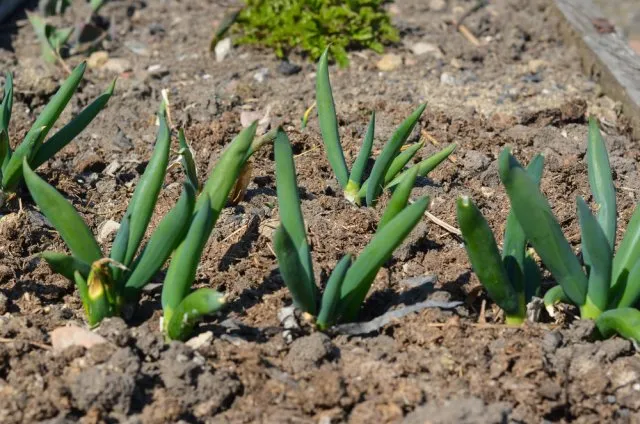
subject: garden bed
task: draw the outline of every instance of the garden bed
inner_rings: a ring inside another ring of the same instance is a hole
[[[147,291],[130,321],[108,319],[96,331],[109,341],[87,349],[77,346],[54,352],[49,332],[70,322],[82,326],[85,315],[73,284],[52,272],[35,254],[44,250],[64,251],[64,243],[31,202],[27,192],[4,207],[0,231],[0,307],[0,422],[210,422],[321,423],[340,422],[477,423],[502,422],[635,422],[640,420],[640,360],[631,342],[618,338],[594,342],[592,322],[574,320],[569,309],[558,323],[550,319],[518,328],[505,327],[499,314],[472,273],[460,237],[425,219],[378,275],[360,318],[364,321],[421,300],[463,301],[455,310],[426,309],[397,320],[369,335],[357,336],[301,331],[289,344],[277,315],[290,301],[270,245],[277,214],[273,154],[265,148],[256,156],[252,181],[242,203],[224,210],[205,251],[196,284],[215,288],[228,294],[229,304],[222,314],[206,321],[191,342],[165,344],[158,325],[161,312],[158,286]],[[580,239],[574,204],[578,194],[590,201],[585,159],[588,113],[600,118],[618,188],[619,226],[624,229],[637,202],[640,185],[637,164],[640,152],[620,105],[604,95],[598,85],[582,74],[577,52],[560,38],[560,21],[549,1],[498,0],[467,17],[464,23],[482,44],[477,46],[458,32],[452,22],[474,2],[405,0],[389,6],[403,42],[386,50],[386,64],[373,52],[351,53],[349,69],[330,68],[346,161],[355,159],[372,109],[377,113],[376,151],[418,103],[429,103],[411,140],[424,136],[430,141],[419,155],[427,156],[451,142],[459,143],[454,156],[421,181],[413,196],[431,195],[430,213],[455,227],[455,200],[460,193],[472,196],[499,235],[504,227],[510,204],[497,176],[496,157],[506,144],[524,161],[541,151],[547,160],[541,185],[568,239],[577,247]],[[202,175],[207,175],[222,149],[242,127],[241,116],[250,112],[286,129],[293,144],[302,201],[315,262],[316,279],[330,271],[344,252],[358,253],[371,238],[385,203],[374,209],[356,208],[345,200],[327,162],[315,116],[302,131],[299,118],[314,101],[315,66],[297,55],[289,58],[301,71],[285,66],[269,52],[246,47],[233,48],[220,63],[206,53],[214,25],[237,1],[138,2],[113,0],[100,13],[111,19],[114,38],[106,47],[109,60],[90,69],[70,108],[76,113],[119,75],[116,91],[105,111],[69,146],[38,172],[67,196],[97,233],[107,220],[120,220],[153,146],[161,89],[169,89],[173,124],[184,126]],[[16,92],[12,137],[23,135],[64,76],[63,70],[43,64],[33,30],[19,16],[2,35],[0,55],[1,69],[14,71]],[[177,168],[169,172],[153,224],[175,203],[183,176]],[[73,56],[70,66],[83,59]]]

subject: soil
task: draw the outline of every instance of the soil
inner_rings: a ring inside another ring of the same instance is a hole
[[[196,283],[226,292],[231,304],[221,315],[206,320],[189,343],[165,343],[159,331],[160,304],[158,284],[147,292],[130,320],[108,319],[95,331],[108,341],[91,347],[72,346],[60,351],[52,350],[50,331],[70,323],[84,326],[83,310],[72,283],[52,273],[36,254],[44,250],[65,251],[64,244],[24,191],[5,206],[0,224],[0,382],[0,421],[4,423],[36,422],[219,423],[371,423],[640,422],[640,358],[631,343],[622,339],[595,340],[592,322],[573,319],[570,309],[558,323],[546,316],[543,322],[516,328],[504,327],[498,309],[487,299],[469,265],[460,239],[425,218],[379,274],[360,317],[363,322],[399,307],[425,300],[463,301],[455,310],[427,309],[396,320],[376,332],[358,336],[319,333],[304,327],[291,338],[278,319],[278,312],[290,302],[270,246],[270,234],[278,216],[272,153],[266,148],[255,157],[253,176],[244,200],[223,212],[201,262]],[[602,94],[599,86],[582,74],[574,50],[559,39],[556,20],[547,0],[495,0],[463,21],[482,43],[478,47],[457,32],[452,22],[475,2],[400,0],[389,6],[403,42],[386,50],[403,58],[400,67],[384,73],[375,66],[381,57],[371,52],[353,52],[349,69],[330,68],[347,161],[354,160],[372,109],[377,113],[376,141],[378,149],[412,109],[425,100],[429,104],[411,141],[427,133],[440,144],[426,143],[421,158],[452,142],[459,144],[454,156],[420,182],[413,195],[430,195],[430,213],[455,226],[455,199],[462,194],[472,195],[500,238],[510,205],[499,183],[495,160],[500,150],[508,145],[523,162],[543,151],[546,163],[542,186],[570,242],[580,246],[574,199],[578,194],[591,201],[585,167],[586,117],[591,113],[601,120],[615,174],[621,230],[625,228],[637,202],[640,185],[637,163],[640,153],[618,104]],[[302,69],[292,75],[271,52],[237,46],[219,63],[205,51],[213,28],[238,1],[112,1],[100,13],[109,21],[113,39],[103,44],[110,64],[89,70],[62,123],[95,97],[119,74],[116,93],[92,125],[38,173],[64,193],[96,232],[108,220],[119,221],[152,149],[156,129],[154,118],[162,89],[169,89],[173,126],[183,126],[194,149],[201,177],[206,175],[225,144],[241,129],[241,113],[269,114],[270,126],[283,125],[293,143],[303,208],[313,250],[316,279],[322,282],[344,252],[358,253],[372,236],[385,201],[375,209],[355,208],[344,199],[326,161],[315,117],[303,131],[299,119],[314,99],[314,66],[294,52],[288,59]],[[0,65],[15,74],[16,95],[11,138],[18,141],[64,78],[64,71],[41,61],[37,39],[20,13],[0,35]],[[183,175],[176,169],[170,171],[154,217],[154,226],[177,198]],[[410,48],[420,41],[434,45],[437,51],[418,56]],[[425,276],[436,276],[435,283],[414,287],[409,283]],[[81,62],[81,55],[66,59],[70,66]],[[73,13],[61,19],[68,23],[79,20]]]

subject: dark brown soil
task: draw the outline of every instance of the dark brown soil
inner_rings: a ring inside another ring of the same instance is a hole
[[[197,284],[227,292],[231,302],[224,314],[207,320],[199,330],[197,342],[165,344],[159,330],[159,288],[148,291],[130,322],[108,319],[96,331],[109,341],[88,349],[76,346],[54,353],[49,332],[71,322],[84,326],[82,307],[72,284],[49,270],[35,255],[42,250],[65,250],[62,242],[24,192],[5,207],[0,223],[0,362],[0,422],[91,422],[367,423],[640,422],[640,359],[631,343],[619,338],[594,342],[592,323],[568,320],[508,328],[490,301],[481,315],[484,294],[470,268],[460,239],[425,219],[379,274],[360,318],[365,321],[397,307],[428,299],[465,302],[453,311],[430,309],[402,318],[367,336],[326,335],[302,329],[290,344],[276,315],[291,300],[279,276],[269,237],[277,216],[272,154],[267,148],[256,156],[252,181],[244,201],[222,213],[198,271]],[[588,114],[595,114],[603,124],[619,195],[620,227],[624,229],[638,200],[640,185],[637,163],[640,153],[617,103],[602,95],[598,86],[581,74],[574,51],[558,38],[555,19],[546,0],[496,0],[464,21],[483,44],[475,47],[451,23],[475,2],[452,0],[444,11],[429,10],[436,1],[399,0],[390,7],[404,40],[386,51],[401,56],[404,64],[387,73],[377,70],[378,56],[370,52],[352,53],[350,69],[330,69],[347,159],[352,161],[363,137],[371,108],[378,113],[376,144],[380,147],[399,122],[423,100],[429,105],[418,126],[441,144],[427,144],[423,157],[452,142],[460,145],[454,156],[421,182],[414,194],[432,197],[431,214],[455,226],[455,198],[461,194],[471,194],[500,235],[510,206],[498,180],[495,158],[507,144],[523,162],[542,151],[547,161],[542,187],[571,242],[579,244],[574,197],[590,197],[584,161]],[[169,89],[174,125],[183,126],[196,154],[200,175],[206,175],[225,144],[240,130],[242,111],[269,112],[271,126],[282,124],[293,142],[304,213],[309,229],[317,280],[322,281],[344,252],[358,253],[373,234],[384,202],[376,209],[356,209],[343,198],[326,160],[315,119],[301,132],[298,120],[314,99],[314,65],[295,55],[289,59],[303,68],[294,76],[279,73],[280,62],[269,52],[236,46],[221,63],[205,52],[215,22],[239,2],[194,0],[177,2],[113,0],[103,9],[117,38],[102,47],[121,65],[117,91],[106,109],[79,138],[38,172],[68,196],[94,230],[107,220],[119,220],[150,153],[155,135],[154,115],[163,89]],[[55,90],[65,72],[42,63],[34,33],[22,16],[13,21],[1,40],[14,50],[0,50],[1,68],[15,72],[16,87],[12,139],[17,141]],[[98,94],[116,74],[105,66],[89,70],[70,110],[77,111]],[[182,176],[177,169],[169,174],[154,224],[176,200]],[[416,56],[410,48],[420,41],[438,46],[441,53]],[[406,280],[424,276],[437,276],[437,283],[412,289]],[[74,56],[67,61],[71,66],[83,59]]]

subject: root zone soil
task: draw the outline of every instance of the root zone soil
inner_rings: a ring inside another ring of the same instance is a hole
[[[289,344],[276,313],[291,300],[279,276],[269,240],[277,215],[272,153],[266,148],[255,159],[253,178],[244,201],[224,211],[204,255],[195,283],[227,292],[231,302],[224,313],[205,322],[192,342],[165,344],[159,330],[159,288],[148,290],[131,320],[108,319],[96,331],[108,341],[87,349],[77,346],[53,352],[49,332],[71,322],[83,326],[83,311],[72,284],[49,270],[36,256],[41,250],[64,250],[62,242],[24,192],[4,209],[0,227],[0,337],[0,422],[94,422],[365,423],[640,422],[640,361],[631,343],[619,338],[594,342],[592,323],[574,320],[569,309],[561,320],[510,328],[501,325],[501,318],[472,273],[460,240],[429,221],[422,222],[379,274],[361,315],[362,321],[425,299],[465,302],[453,311],[428,309],[393,322],[377,332],[363,336],[327,335],[303,329]],[[559,39],[548,1],[497,0],[466,19],[465,24],[483,43],[474,47],[450,25],[471,3],[450,0],[442,11],[433,2],[397,1],[390,9],[404,41],[385,52],[402,57],[402,65],[383,73],[375,66],[380,57],[370,52],[353,53],[349,69],[330,69],[347,160],[353,160],[364,135],[370,110],[377,110],[377,149],[420,101],[430,103],[412,140],[426,132],[441,144],[427,144],[423,157],[452,142],[460,144],[453,160],[446,162],[415,188],[414,196],[430,194],[432,214],[455,226],[455,198],[461,194],[471,195],[500,235],[510,206],[498,179],[495,158],[507,144],[523,162],[542,151],[547,159],[542,185],[569,240],[578,248],[575,196],[590,197],[584,162],[587,114],[595,114],[603,124],[618,191],[620,227],[625,228],[639,196],[638,149],[617,104],[600,93],[599,87],[581,73],[573,51]],[[303,66],[299,74],[282,75],[279,62],[270,52],[235,47],[221,63],[203,53],[214,23],[237,2],[109,2],[102,14],[110,17],[116,38],[105,46],[110,64],[89,70],[71,108],[75,112],[88,103],[119,73],[117,90],[108,107],[82,135],[39,172],[69,198],[96,232],[106,220],[119,221],[150,153],[155,136],[154,115],[162,89],[169,88],[174,124],[184,126],[204,177],[226,143],[240,130],[242,112],[268,113],[270,125],[284,125],[293,143],[304,212],[311,240],[317,280],[322,282],[344,252],[358,253],[372,235],[385,202],[375,209],[356,209],[344,200],[326,161],[315,118],[306,130],[299,130],[299,118],[314,99],[314,66],[294,54],[290,60]],[[63,76],[62,70],[43,65],[34,33],[19,17],[14,31],[1,34],[0,64],[16,76],[13,140],[24,134]],[[182,174],[171,171],[154,220],[155,225],[177,198]],[[414,288],[407,279],[434,275],[437,282]],[[438,47],[431,53],[415,55],[410,48],[420,42]]]

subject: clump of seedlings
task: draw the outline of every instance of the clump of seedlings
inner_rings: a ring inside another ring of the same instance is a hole
[[[185,340],[190,336],[195,325],[206,315],[214,313],[224,305],[226,297],[212,288],[200,288],[192,291],[191,287],[194,281],[202,253],[219,216],[252,154],[258,149],[263,138],[253,142],[257,126],[256,122],[244,129],[230,144],[223,153],[202,189],[192,215],[184,221],[189,225],[186,235],[177,247],[171,261],[164,281],[161,300],[163,309],[162,327],[167,338],[173,340]],[[182,157],[188,170],[194,168],[188,155]],[[197,177],[190,177],[191,181],[197,182]],[[187,171],[193,175],[193,171]]]
[[[526,319],[526,306],[534,296],[539,296],[541,273],[535,261],[527,251],[527,238],[513,210],[509,214],[504,235],[504,243],[501,255],[493,233],[486,219],[471,199],[467,196],[461,196],[457,202],[457,217],[469,259],[478,278],[490,297],[505,313],[507,324],[520,324]],[[527,173],[538,187],[539,185],[543,168],[543,156],[537,155],[530,163],[527,169]]]
[[[423,197],[408,206],[409,196],[418,172],[416,168],[412,169],[397,187],[379,224],[376,235],[354,261],[349,253],[344,255],[332,272],[327,282],[322,297],[315,282],[310,249],[307,239],[304,220],[302,213],[291,146],[288,138],[284,132],[278,132],[275,142],[276,182],[280,219],[280,224],[274,233],[273,244],[282,277],[291,294],[295,307],[315,317],[318,329],[326,329],[337,323],[352,321],[356,319],[367,294],[379,270],[420,220],[429,203],[428,197]]]
[[[609,160],[605,145],[596,121],[590,118],[587,154],[588,174],[592,194],[597,207],[596,217],[581,196],[576,199],[582,239],[582,263],[572,250],[551,210],[549,203],[539,189],[535,180],[522,167],[507,149],[502,152],[499,159],[499,173],[511,202],[512,210],[525,235],[559,285],[551,289],[545,296],[545,302],[548,306],[556,302],[569,302],[579,307],[581,318],[594,319],[602,336],[607,337],[615,333],[640,342],[640,311],[634,308],[640,298],[640,208],[636,208],[619,248],[614,256],[617,223],[616,196]]]
[[[230,14],[221,24],[212,41],[212,47],[235,20],[240,35],[236,42],[240,44],[258,45],[273,49],[278,57],[285,59],[294,48],[302,52],[312,60],[317,60],[326,46],[330,46],[331,52],[341,66],[347,66],[349,62],[347,53],[348,49],[370,49],[382,54],[385,45],[399,41],[399,35],[383,5],[386,0],[350,0],[346,2],[333,0],[246,0],[243,8]]]
[[[26,158],[22,161],[26,184],[34,200],[43,213],[60,234],[70,250],[71,255],[55,252],[45,252],[41,254],[54,271],[75,282],[86,313],[89,325],[96,325],[105,318],[120,314],[125,301],[136,300],[141,290],[162,266],[187,232],[195,201],[195,191],[191,184],[184,184],[184,189],[176,204],[161,221],[144,247],[139,249],[150,222],[166,173],[170,149],[170,133],[166,120],[165,112],[162,108],[159,114],[159,128],[153,154],[135,189],[113,243],[109,257],[104,255],[92,233],[73,206],[55,189],[33,172]]]
[[[42,59],[50,63],[58,62],[68,71],[67,65],[62,58],[68,53],[91,53],[109,33],[97,24],[97,14],[104,4],[106,0],[89,0],[87,14],[82,20],[75,25],[63,27],[57,27],[47,21],[47,16],[64,14],[67,8],[72,7],[72,2],[68,0],[45,0],[40,2],[40,10],[42,15],[33,13],[27,13],[28,19],[40,43]]]
[[[329,162],[343,191],[346,199],[359,206],[365,199],[367,206],[373,206],[384,189],[389,189],[397,185],[407,176],[409,171],[404,169],[423,146],[423,141],[408,146],[404,145],[426,107],[426,104],[420,105],[397,129],[385,145],[374,163],[368,178],[363,180],[373,145],[375,128],[375,111],[372,114],[363,143],[350,171],[347,166],[339,135],[338,122],[328,71],[328,50],[324,51],[318,63],[316,86],[316,102],[321,133]],[[418,176],[425,176],[434,169],[455,150],[456,145],[452,144],[408,169],[416,168]]]
[[[12,151],[10,141],[9,130],[13,101],[13,79],[11,74],[7,74],[4,89],[4,95],[0,108],[0,206],[7,195],[14,193],[22,178],[24,160],[30,169],[36,169],[62,149],[89,125],[89,124],[106,105],[113,92],[115,85],[115,81],[109,86],[107,90],[83,110],[66,125],[58,131],[45,142],[47,135],[65,108],[79,84],[87,65],[83,62],[71,74],[51,99],[34,123],[20,144]]]

